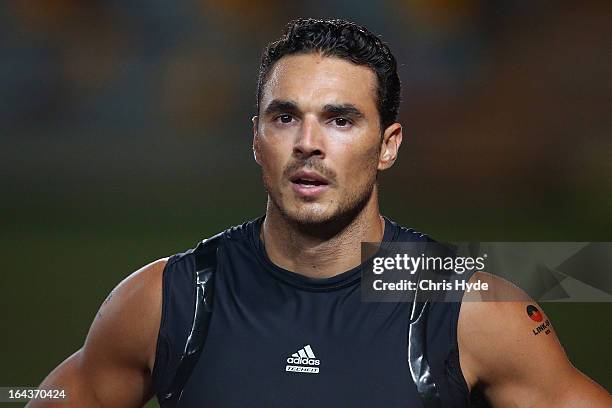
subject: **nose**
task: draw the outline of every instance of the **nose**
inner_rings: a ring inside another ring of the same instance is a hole
[[[313,118],[304,118],[302,125],[297,133],[293,151],[294,156],[304,159],[313,156],[318,156],[322,159],[325,155],[324,142],[324,135],[317,121]]]

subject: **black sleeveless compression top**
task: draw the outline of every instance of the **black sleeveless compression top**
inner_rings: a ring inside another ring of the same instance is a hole
[[[214,275],[214,294],[207,334],[202,339],[202,351],[181,387],[179,408],[310,407],[385,407],[469,407],[468,388],[460,369],[457,339],[457,326],[460,303],[431,302],[426,305],[418,322],[411,325],[412,303],[362,302],[360,290],[360,266],[330,278],[313,279],[280,268],[269,260],[259,236],[263,216],[218,234]],[[172,387],[194,322],[194,306],[198,291],[194,283],[197,249],[170,257],[163,274],[162,320],[159,332],[153,378],[154,389],[163,408],[165,391]],[[430,240],[425,235],[400,226],[385,217],[384,242],[421,241]]]

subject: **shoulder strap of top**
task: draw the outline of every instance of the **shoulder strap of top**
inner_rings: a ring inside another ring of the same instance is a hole
[[[427,348],[427,323],[430,305],[430,299],[423,302],[415,299],[412,306],[411,320],[409,325],[408,338],[408,361],[412,378],[425,408],[438,408],[442,406],[438,386],[435,380],[430,366]]]
[[[205,342],[212,311],[214,284],[214,275],[217,265],[217,250],[221,235],[220,233],[203,241],[194,249],[193,254],[195,258],[195,270],[193,274],[193,285],[195,285],[196,291],[192,324],[173,378],[168,389],[159,394],[159,403],[162,408],[175,408],[179,402],[185,385],[193,369],[199,358]]]
[[[466,397],[461,391],[467,387],[462,384],[455,386],[462,378],[459,366],[458,355],[452,354],[457,347],[456,336],[456,324],[463,293],[453,292],[450,300],[446,300],[438,294],[417,289],[413,300],[408,332],[408,361],[412,378],[425,408],[439,408],[444,406],[463,407]],[[430,256],[444,257],[457,257],[455,249],[451,246],[428,239],[428,244],[423,251]],[[418,276],[418,280],[430,280],[436,282],[446,279],[452,281],[459,278],[452,273],[447,276],[444,271],[437,272],[421,270]],[[460,278],[467,280],[471,275],[471,271]],[[457,369],[451,370],[445,366],[449,364]],[[453,356],[457,358],[456,364],[454,364]],[[436,333],[437,339],[430,338]]]

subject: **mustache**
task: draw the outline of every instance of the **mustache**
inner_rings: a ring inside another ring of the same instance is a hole
[[[294,161],[288,164],[285,168],[282,175],[286,178],[290,178],[293,174],[299,170],[306,169],[315,171],[326,179],[330,185],[336,184],[336,172],[333,170],[323,165],[319,159],[312,160],[310,159]]]

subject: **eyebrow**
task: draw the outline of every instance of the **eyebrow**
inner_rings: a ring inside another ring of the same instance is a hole
[[[356,107],[352,104],[348,103],[346,104],[328,104],[324,106],[323,111],[329,115],[340,116],[346,116],[355,119],[360,119],[364,118],[364,114]]]
[[[283,112],[291,112],[293,113],[299,111],[297,103],[293,101],[289,100],[283,100],[275,99],[269,103],[264,112],[264,115],[267,116]]]
[[[355,119],[361,119],[366,116],[354,105],[349,103],[344,104],[326,104],[323,108],[323,112],[328,115],[339,116],[344,116]],[[274,99],[266,108],[264,112],[264,116],[268,116],[284,112],[293,113],[299,112],[298,104],[294,101],[290,100],[286,100]]]

